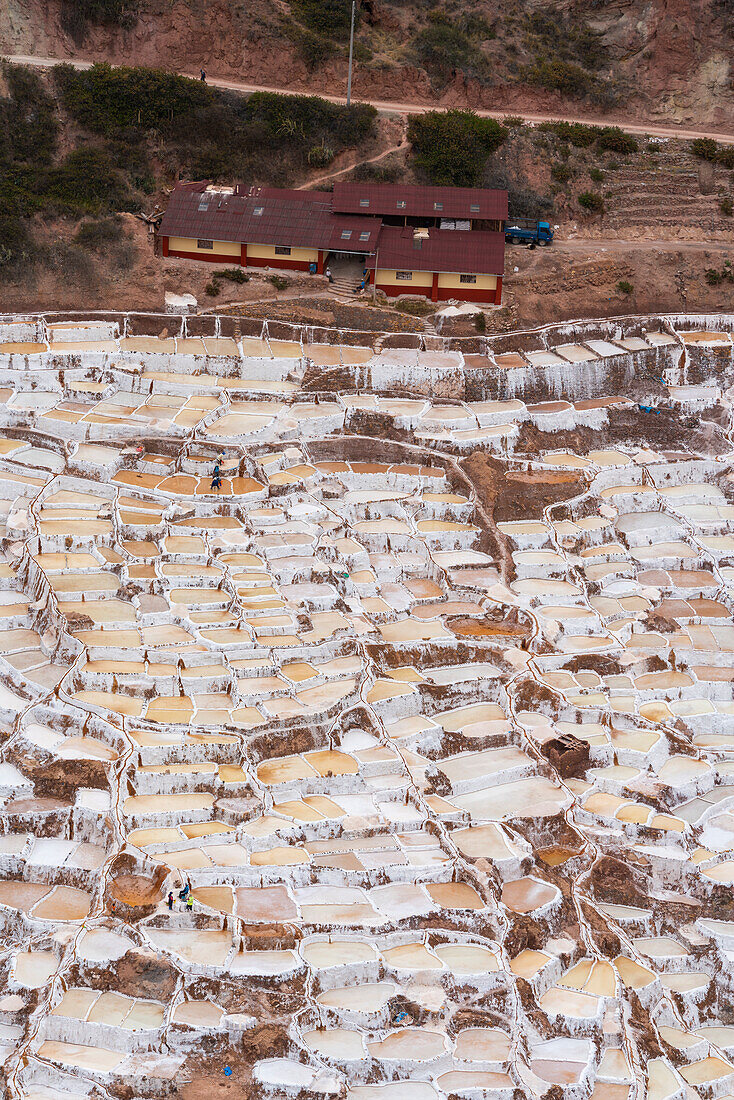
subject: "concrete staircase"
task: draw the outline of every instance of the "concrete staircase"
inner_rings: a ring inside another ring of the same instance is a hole
[[[344,304],[353,304],[358,301],[367,297],[367,291],[363,294],[355,294],[354,291],[361,284],[361,279],[357,279],[340,277],[335,277],[333,282],[329,287],[329,293],[336,299]]]

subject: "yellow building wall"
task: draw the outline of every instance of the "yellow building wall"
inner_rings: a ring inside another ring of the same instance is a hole
[[[424,271],[412,271],[412,280],[398,280],[395,269],[378,269],[376,275],[376,281],[377,285],[394,285],[405,289],[405,293],[410,293],[411,288],[416,288],[423,289],[432,287],[433,279],[433,273]]]
[[[445,273],[439,274],[438,281],[439,288],[463,290],[492,290],[496,289],[497,279],[496,275],[476,275],[476,282],[465,284],[461,282],[461,277],[459,273]]]
[[[247,255],[248,259],[274,259],[286,261],[288,260],[302,262],[317,262],[318,258],[318,249],[314,248],[292,248],[289,256],[276,255],[274,245],[261,245],[247,243]]]
[[[231,256],[239,258],[241,254],[241,245],[237,242],[213,241],[213,248],[198,248],[197,239],[178,237],[169,237],[169,251],[199,254],[203,257],[214,254]]]

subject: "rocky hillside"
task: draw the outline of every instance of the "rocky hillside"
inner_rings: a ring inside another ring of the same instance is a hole
[[[403,102],[484,106],[646,120],[672,120],[697,124],[728,125],[734,115],[734,0],[572,0],[557,4],[532,0],[476,0],[468,5],[457,0],[362,0],[357,39],[355,93]],[[301,90],[332,91],[345,84],[349,0],[126,0],[7,0],[0,8],[0,48],[4,53],[96,58],[194,72],[202,65],[210,75]]]

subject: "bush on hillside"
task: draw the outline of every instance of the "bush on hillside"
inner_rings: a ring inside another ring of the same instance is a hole
[[[450,186],[479,186],[488,159],[507,138],[509,132],[493,119],[481,118],[472,112],[453,109],[444,112],[433,111],[411,117],[408,126],[408,139],[412,145],[415,166],[432,184]]]
[[[418,34],[413,43],[413,53],[416,60],[428,73],[436,83],[445,84],[450,80],[454,72],[459,71],[477,73],[482,67],[483,58],[471,39],[459,25],[446,19],[437,19],[431,23]]]
[[[555,57],[565,62],[576,63],[587,69],[598,69],[603,66],[605,59],[605,52],[602,40],[603,36],[578,18],[570,19],[562,11],[552,6],[534,11],[524,18],[523,27],[526,46],[542,57]]]
[[[104,250],[111,244],[119,242],[123,235],[123,222],[119,217],[112,216],[94,220],[85,220],[79,227],[73,240],[83,247],[93,250]]]
[[[148,130],[162,126],[174,119],[212,105],[215,100],[215,91],[202,82],[157,69],[112,67],[106,63],[97,63],[88,71],[78,71],[65,64],[54,67],[54,77],[62,104],[76,122],[95,133],[112,135],[127,127]]]
[[[536,130],[554,133],[563,140],[578,148],[589,148],[597,139],[600,128],[580,123],[573,123],[561,120],[539,124]]]
[[[90,24],[129,28],[135,25],[140,0],[63,0],[60,17],[62,28],[77,42],[83,41]]]
[[[697,138],[691,142],[691,153],[698,158],[714,162],[716,161],[718,152],[718,146],[716,141],[711,138]]]
[[[728,146],[720,147],[714,139],[708,138],[698,138],[691,142],[691,153],[697,157],[722,166],[728,169],[734,169],[734,146]]]
[[[554,180],[562,184],[568,182],[571,178],[573,174],[571,167],[567,164],[556,162],[551,167],[551,175]]]
[[[300,145],[306,152],[316,144],[327,141],[336,154],[346,148],[360,144],[375,135],[377,111],[369,104],[355,103],[348,108],[344,105],[331,103],[316,96],[286,95],[258,91],[245,100],[239,97],[238,112],[245,121],[264,126],[272,137]]]
[[[591,213],[603,213],[604,209],[603,196],[596,192],[587,192],[581,193],[578,197],[578,201],[580,206]]]
[[[39,250],[31,238],[26,220],[19,217],[0,216],[0,280],[14,278],[21,274],[35,263],[39,257]]]
[[[625,132],[618,127],[603,127],[597,138],[597,148],[601,151],[611,151],[627,155],[638,151],[638,143],[633,136]]]
[[[540,60],[536,64],[524,67],[522,73],[525,80],[530,84],[550,90],[558,91],[563,95],[574,98],[584,98],[590,95],[594,87],[598,83],[597,78],[575,63],[556,59],[551,61],[547,60]]]
[[[9,92],[8,97],[0,97],[0,166],[12,163],[47,163],[56,150],[58,128],[53,100],[44,88],[39,74],[29,68],[3,62],[2,73]]]
[[[337,53],[337,49],[332,40],[299,27],[294,27],[289,35],[297,49],[301,58],[309,69],[313,70],[322,66]]]
[[[297,19],[317,35],[343,41],[348,39],[350,33],[351,15],[351,3],[346,0],[291,0],[291,10]],[[359,4],[355,16],[355,31],[359,25],[360,17]]]

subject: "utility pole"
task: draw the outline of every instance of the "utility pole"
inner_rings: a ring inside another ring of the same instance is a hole
[[[351,103],[352,69],[353,65],[353,55],[354,33],[356,0],[352,0],[351,15],[350,43],[349,50],[348,74],[347,95],[346,104],[348,108]]]

